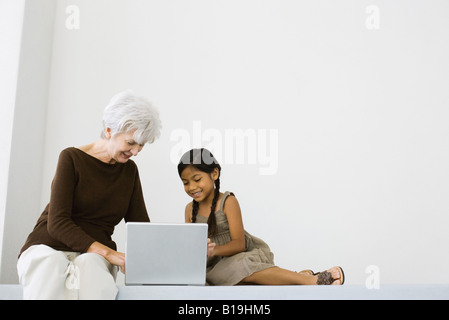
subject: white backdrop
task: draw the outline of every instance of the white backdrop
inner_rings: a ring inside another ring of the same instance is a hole
[[[127,88],[146,96],[160,109],[163,125],[162,139],[144,149],[135,160],[138,164],[150,218],[155,222],[182,222],[185,205],[189,200],[177,175],[176,156],[191,147],[207,146],[214,150],[222,165],[222,189],[233,191],[241,204],[245,229],[269,243],[279,266],[296,270],[311,268],[318,271],[338,264],[346,270],[348,283],[363,284],[367,278],[366,268],[372,264],[378,267],[381,283],[448,283],[449,275],[443,271],[449,263],[445,248],[448,242],[449,140],[449,38],[448,1],[313,0],[200,0],[57,0],[43,167],[41,211],[48,201],[50,186],[59,152],[65,147],[82,145],[97,140],[101,129],[101,113],[112,95]],[[124,247],[124,226],[119,225],[115,237],[122,251]],[[41,212],[36,211],[30,219],[35,220]]]

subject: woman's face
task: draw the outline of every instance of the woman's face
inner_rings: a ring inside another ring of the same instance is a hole
[[[134,139],[135,130],[127,132],[116,134],[109,139],[108,149],[108,153],[111,158],[111,162],[125,163],[133,156],[137,156],[142,149],[144,145],[139,145]]]

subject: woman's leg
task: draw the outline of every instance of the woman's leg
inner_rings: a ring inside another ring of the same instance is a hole
[[[257,272],[256,272],[242,280],[243,283],[248,283],[264,285],[313,285],[317,284],[318,277],[304,272],[299,273],[277,267],[273,267]],[[334,279],[339,279],[341,275],[338,269],[334,267],[328,270],[331,274]],[[336,280],[333,284],[340,284],[340,280]]]
[[[68,291],[65,284],[66,276],[67,278],[66,269],[70,262],[62,252],[53,249],[45,245],[34,245],[21,254],[17,265],[19,280],[23,287],[23,297],[25,300],[34,299],[48,299],[53,300],[66,299]]]
[[[73,262],[79,269],[79,299],[84,300],[114,300],[118,292],[117,286],[115,282],[117,267],[112,265],[103,257],[95,253],[85,253],[75,258]]]

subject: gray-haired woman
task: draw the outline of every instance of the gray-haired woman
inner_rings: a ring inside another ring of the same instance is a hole
[[[121,220],[145,222],[149,221],[142,192],[137,166],[130,158],[138,155],[145,143],[153,143],[160,135],[161,124],[158,112],[146,99],[135,95],[130,90],[114,96],[104,111],[102,137],[93,143],[76,148],[72,147],[63,150],[60,154],[56,172],[52,183],[50,201],[44,210],[21,250],[17,267],[20,282],[23,286],[24,299],[114,299],[118,291],[115,281],[117,266],[125,273],[125,254],[116,251],[116,245],[111,238],[115,227]]]

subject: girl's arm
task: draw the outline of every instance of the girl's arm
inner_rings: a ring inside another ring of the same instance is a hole
[[[191,223],[192,211],[192,204],[191,202],[187,204],[185,210],[185,223]],[[216,243],[212,243],[210,239],[208,237],[207,244],[207,255],[208,257],[213,256],[213,253],[216,245],[214,244]]]
[[[191,222],[192,212],[192,202],[190,202],[186,205],[185,210],[185,223],[191,223],[192,221]]]
[[[231,256],[241,252],[245,251],[246,247],[245,241],[244,230],[240,207],[238,202],[235,196],[230,196],[226,198],[224,212],[228,220],[231,238],[232,240],[226,244],[221,246],[215,246],[213,253],[213,255],[222,256]]]

